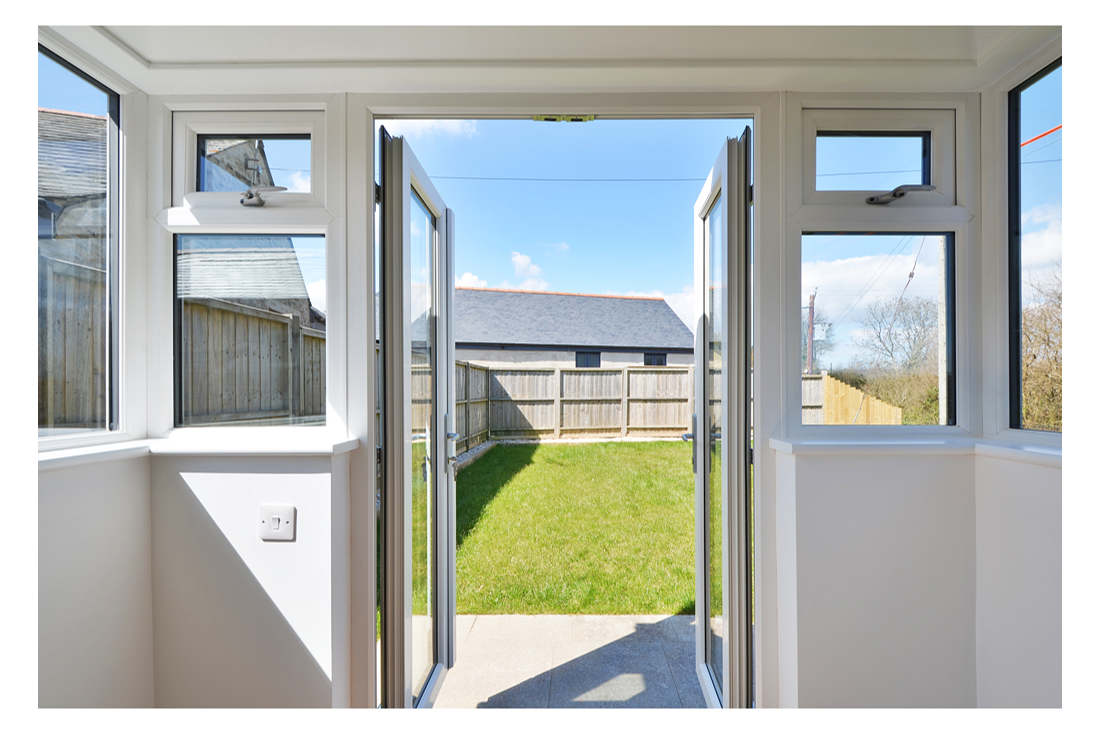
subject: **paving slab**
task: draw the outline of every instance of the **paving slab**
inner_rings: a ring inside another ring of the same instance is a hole
[[[616,707],[684,708],[704,706],[694,667],[694,617],[687,615],[459,615],[457,622],[457,662],[445,678],[435,705],[443,708]]]

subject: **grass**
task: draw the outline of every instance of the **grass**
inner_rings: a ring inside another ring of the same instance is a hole
[[[694,490],[689,444],[680,442],[621,442],[617,443],[497,445],[457,476],[457,605],[459,613],[659,614],[690,613],[694,610]]]

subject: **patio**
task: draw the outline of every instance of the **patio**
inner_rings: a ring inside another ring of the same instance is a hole
[[[689,615],[459,615],[457,619],[457,662],[444,681],[434,706],[448,708],[586,708],[590,707],[691,708],[704,706],[694,665],[694,618]]]

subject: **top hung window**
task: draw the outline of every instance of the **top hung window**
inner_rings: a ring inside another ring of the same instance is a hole
[[[890,204],[894,207],[925,206],[953,206],[955,202],[955,123],[953,110],[923,109],[804,109],[803,113],[802,170],[804,204],[831,204],[865,206],[868,195],[884,193],[904,185],[933,186],[934,190],[912,192]]]

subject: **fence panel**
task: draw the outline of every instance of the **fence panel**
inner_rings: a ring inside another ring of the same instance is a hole
[[[239,304],[215,299],[190,299],[183,302],[180,346],[184,380],[180,390],[185,423],[206,423],[287,418],[292,415],[307,418],[323,417],[325,411],[326,397],[325,374],[326,365],[325,332],[298,326],[297,318]]]
[[[106,330],[107,304],[106,275],[104,270],[39,255],[39,319],[38,332],[39,354],[39,427],[102,427],[106,425],[107,391],[107,357]]]

